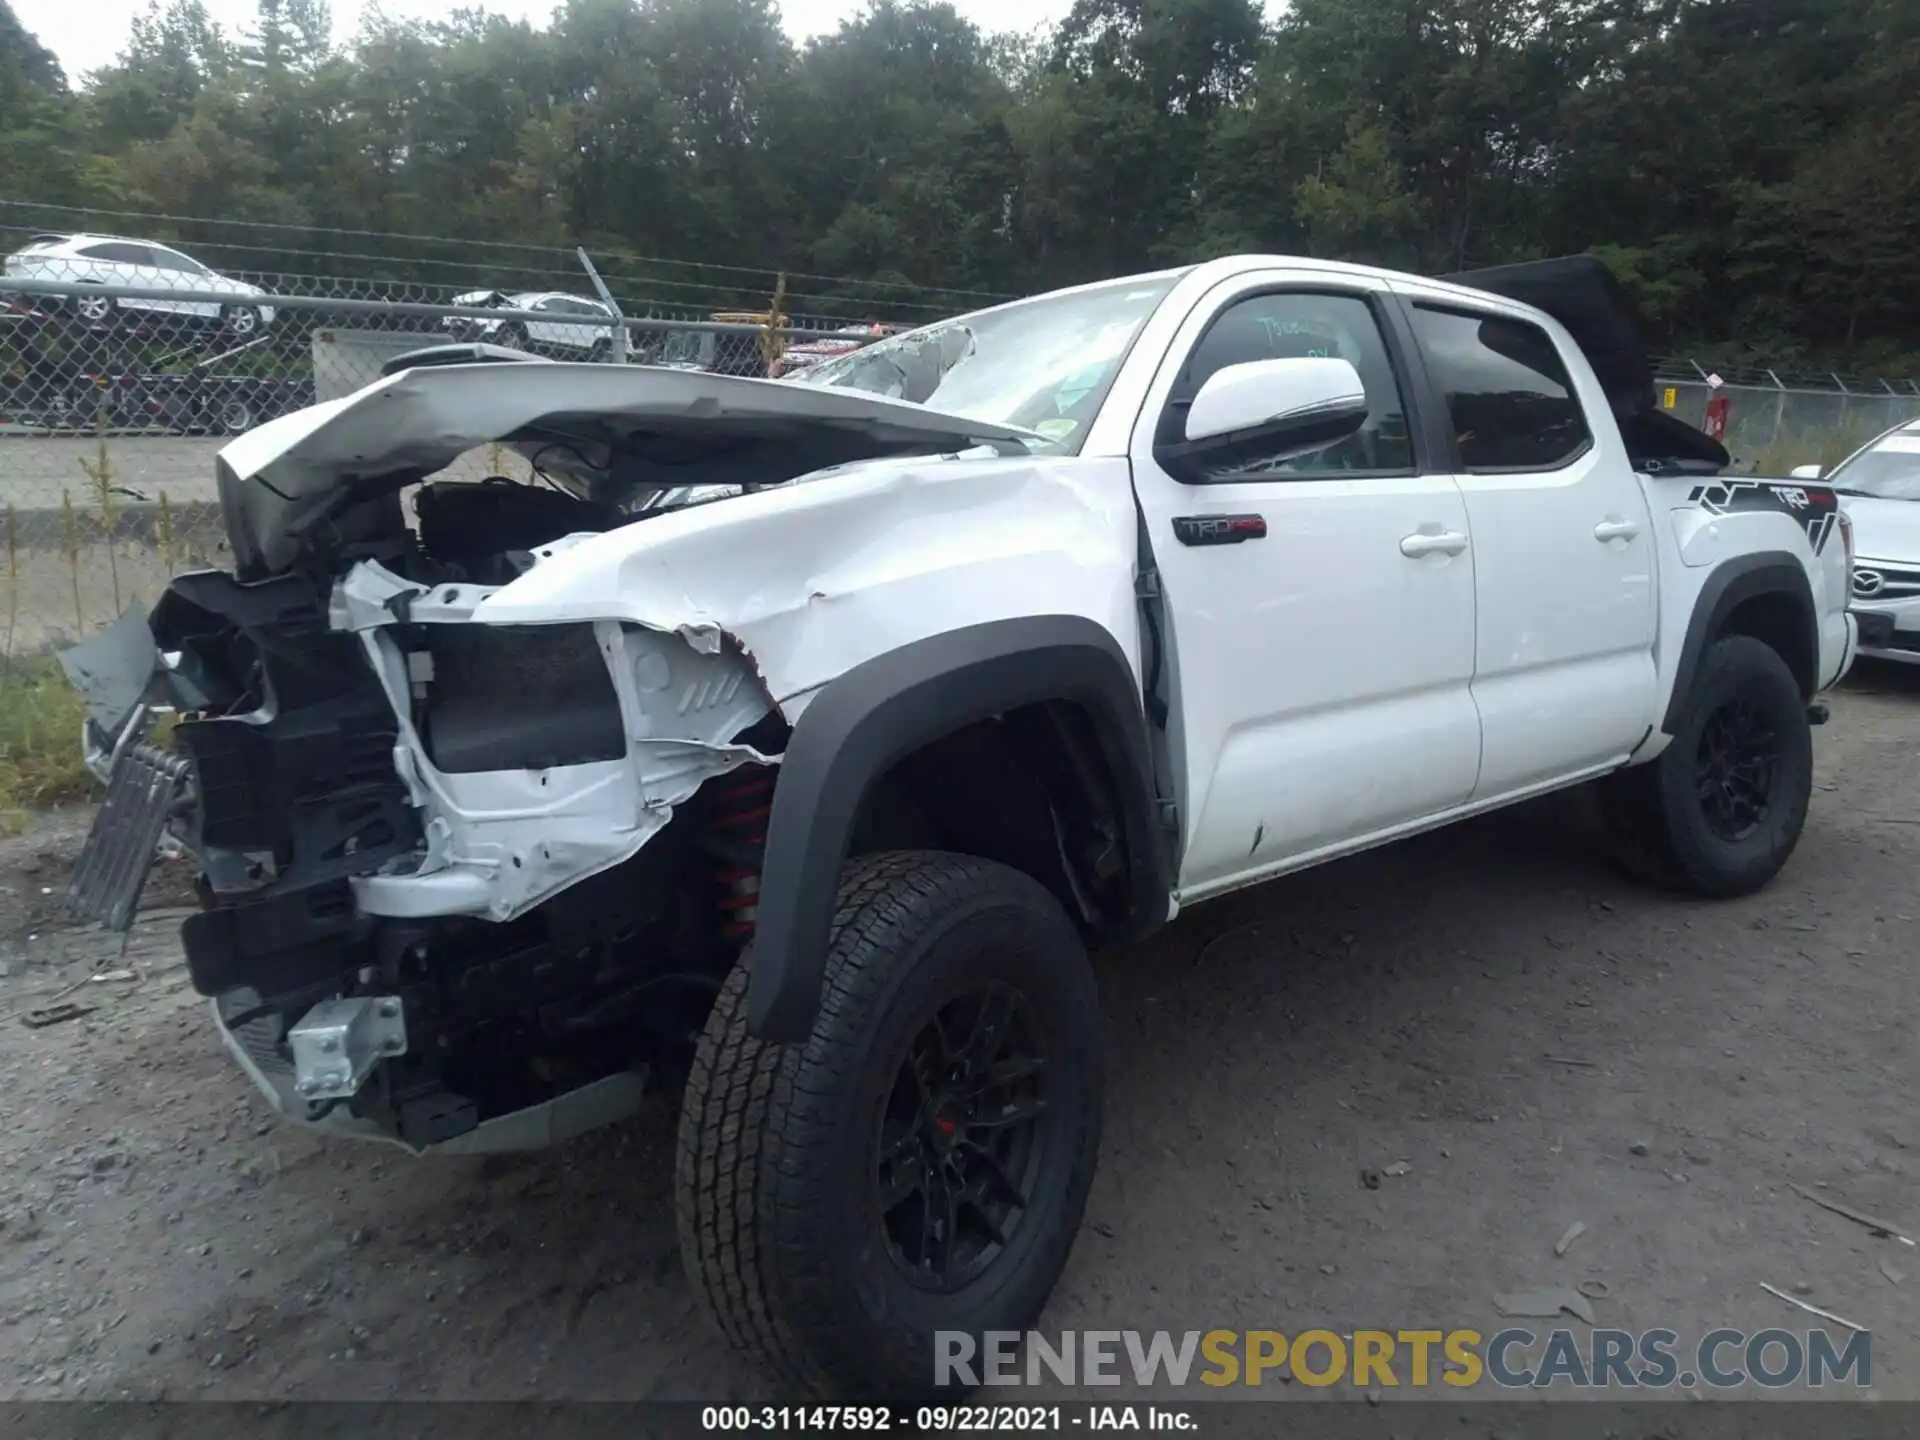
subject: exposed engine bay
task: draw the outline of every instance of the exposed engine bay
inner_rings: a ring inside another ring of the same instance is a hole
[[[759,875],[777,772],[797,711],[870,632],[835,626],[825,648],[791,627],[832,585],[820,502],[772,505],[733,498],[839,475],[836,504],[860,509],[842,554],[866,564],[860,528],[885,525],[889,495],[927,495],[942,458],[986,444],[1025,456],[1026,433],[850,391],[627,367],[486,361],[462,351],[249,431],[221,451],[217,473],[234,569],[178,576],[156,606],[60,656],[89,705],[88,759],[109,790],[75,880],[76,910],[125,927],[164,834],[198,862],[201,909],[182,926],[190,973],[240,1064],[289,1116],[421,1150],[518,1149],[547,1144],[631,1112],[647,1077],[683,1073],[714,996],[754,932]],[[521,455],[535,478],[447,484],[439,472],[486,443]],[[816,530],[807,569],[769,586],[784,512]],[[703,582],[739,565],[721,606],[698,602],[665,556],[700,547]],[[149,738],[156,713],[173,718],[165,744]],[[1033,483],[1010,457],[1001,484]],[[760,636],[756,658],[733,627]]]
[[[305,1118],[360,1123],[415,1148],[442,1144],[511,1114],[546,1142],[569,1125],[543,1106],[565,1096],[583,1125],[629,1099],[643,1068],[683,1065],[713,994],[752,928],[757,856],[785,726],[741,655],[619,622],[514,626],[459,624],[486,595],[527,568],[535,549],[630,522],[620,511],[555,491],[501,481],[423,485],[415,495],[418,531],[380,539],[337,580],[297,572],[246,585],[219,571],[183,576],[150,620],[179,716],[172,743],[190,762],[195,794],[181,809],[182,840],[200,861],[202,906],[183,931],[194,986],[211,997],[238,1058]]]

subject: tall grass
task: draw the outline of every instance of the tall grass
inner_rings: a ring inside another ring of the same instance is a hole
[[[1751,469],[1754,474],[1771,477],[1785,477],[1796,467],[1808,464],[1820,464],[1824,474],[1877,434],[1877,429],[1850,423],[1836,427],[1791,431],[1778,437],[1751,455]]]
[[[41,657],[19,659],[0,686],[0,833],[18,833],[32,810],[94,796],[99,786],[82,762],[83,705],[55,661]]]

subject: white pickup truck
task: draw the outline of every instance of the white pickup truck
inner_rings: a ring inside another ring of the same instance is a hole
[[[542,361],[483,348],[417,355],[360,392],[275,420],[227,444],[217,466],[236,571],[182,575],[156,607],[65,658],[89,702],[92,757],[111,787],[74,883],[77,906],[124,926],[164,830],[198,858],[203,908],[183,926],[190,971],[239,1064],[288,1117],[427,1153],[544,1145],[633,1112],[648,1076],[681,1094],[677,1203],[685,1262],[720,1329],[791,1384],[876,1398],[928,1393],[937,1331],[1021,1330],[1036,1318],[1073,1245],[1100,1144],[1101,1043],[1091,951],[1136,938],[1210,897],[1565,786],[1597,782],[1627,862],[1650,881],[1713,897],[1753,892],[1786,863],[1807,818],[1817,698],[1852,662],[1848,526],[1828,488],[1724,478],[1720,446],[1660,413],[1629,308],[1597,262],[1546,262],[1445,280],[1252,255],[1058,292],[889,338],[781,381]],[[458,455],[496,442],[523,454],[549,486],[435,482]],[[156,709],[176,714],[168,744],[142,738]]]

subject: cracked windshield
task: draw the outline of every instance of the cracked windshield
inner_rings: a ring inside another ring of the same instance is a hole
[[[1134,337],[1177,278],[1178,271],[990,309],[903,335],[823,363],[795,378],[802,383],[850,388],[922,404],[945,412],[1030,430],[1042,439],[1034,448],[1063,454],[1076,451]]]

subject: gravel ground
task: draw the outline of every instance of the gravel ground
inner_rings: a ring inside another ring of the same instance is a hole
[[[1920,1223],[1912,881],[1920,854],[1920,673],[1868,670],[1851,682],[1818,738],[1818,787],[1807,837],[1779,883],[1757,898],[1711,906],[1648,895],[1607,869],[1578,796],[1532,806],[1200,907],[1150,944],[1102,963],[1111,1068],[1105,1149],[1085,1228],[1043,1324],[1059,1328],[1500,1328],[1495,1293],[1599,1279],[1601,1325],[1702,1333],[1818,1323],[1760,1288],[1764,1281],[1872,1328],[1874,1390],[1887,1398],[1920,1396],[1920,1258],[1797,1195],[1794,1183],[1906,1225]],[[68,812],[0,849],[0,1397],[765,1398],[759,1382],[705,1328],[679,1267],[670,1206],[672,1116],[665,1108],[556,1152],[518,1159],[424,1161],[316,1140],[276,1120],[225,1057],[178,961],[171,917],[150,911],[127,952],[47,922],[88,817]],[[74,991],[94,1013],[51,1029],[24,1028],[18,1014],[98,970],[135,972]],[[1588,1230],[1561,1259],[1554,1242],[1577,1220]]]

